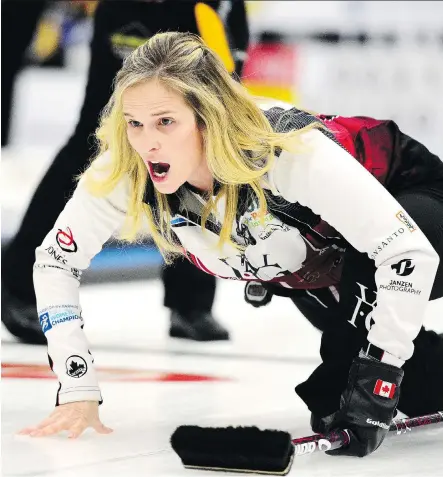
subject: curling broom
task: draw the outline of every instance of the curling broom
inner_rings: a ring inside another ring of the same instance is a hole
[[[216,428],[183,425],[177,428],[171,437],[171,446],[181,459],[185,468],[193,469],[274,475],[286,475],[290,470],[294,457],[309,454],[315,452],[332,450],[347,445],[350,441],[349,433],[345,430],[338,431],[325,435],[319,434],[293,439],[288,432],[276,430],[261,430],[256,427],[238,427]],[[388,435],[393,436],[405,434],[413,429],[443,422],[443,411],[420,417],[393,420],[390,426]]]

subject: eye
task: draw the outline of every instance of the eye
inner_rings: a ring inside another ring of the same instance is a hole
[[[142,123],[139,122],[135,120],[129,120],[128,123],[128,125],[134,128],[137,128],[142,127]]]
[[[167,126],[171,125],[174,121],[172,119],[168,118],[161,118],[159,121],[159,125],[162,126]]]

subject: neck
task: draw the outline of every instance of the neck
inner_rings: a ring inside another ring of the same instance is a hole
[[[187,182],[192,186],[202,192],[207,192],[211,191],[213,187],[213,183],[214,179],[211,173],[207,167],[204,167],[199,170],[195,177],[190,178]]]

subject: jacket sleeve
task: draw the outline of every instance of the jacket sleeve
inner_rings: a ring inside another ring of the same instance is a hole
[[[84,400],[102,401],[92,356],[83,329],[83,320],[79,298],[79,289],[81,273],[89,266],[92,258],[101,250],[102,246],[124,222],[126,213],[128,193],[128,183],[123,179],[108,196],[97,198],[89,193],[82,177],[73,195],[59,216],[54,226],[37,249],[33,277],[40,323],[48,341],[48,352],[49,362],[60,383],[55,405]],[[106,153],[95,161],[95,166],[99,166],[106,161]]]
[[[377,303],[372,316],[375,322],[368,333],[368,342],[384,351],[383,361],[400,366],[413,355],[413,341],[421,328],[439,263],[439,257],[426,237],[407,213],[381,183],[344,149],[319,130],[313,130],[303,133],[303,150],[296,155],[284,151],[276,161],[275,166],[269,175],[270,186],[287,200],[307,206],[331,225],[354,247],[374,260],[376,267],[375,280],[377,288]],[[394,282],[403,279],[397,273],[407,269],[409,273],[407,279],[411,292],[401,293]],[[398,236],[385,246],[387,237]]]

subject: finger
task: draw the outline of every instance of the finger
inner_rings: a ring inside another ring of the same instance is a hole
[[[43,428],[55,422],[58,416],[54,416],[52,415],[47,418],[46,418],[38,424],[34,426],[30,426],[22,429],[17,433],[20,435],[25,435],[30,434],[30,433]]]
[[[44,428],[38,429],[30,433],[31,437],[39,437],[51,435],[55,434],[67,428],[67,422],[66,420],[62,420],[48,425]]]
[[[69,435],[67,436],[71,439],[75,439],[81,435],[88,426],[85,423],[81,422],[77,422],[77,423],[72,426],[71,426]]]
[[[35,426],[28,428],[29,429],[33,432],[38,431],[45,428],[46,427],[53,424],[56,424],[59,419],[55,416],[50,416]]]
[[[36,430],[37,429],[35,425],[34,427],[30,427],[24,428],[17,432],[18,435],[27,435]]]
[[[55,423],[56,421],[57,423],[57,417],[55,416],[50,416],[42,421],[36,426],[34,427],[37,429],[42,429],[47,426]]]
[[[102,434],[109,434],[113,432],[113,429],[106,426],[99,421],[95,424],[93,426],[94,430],[99,433]]]

